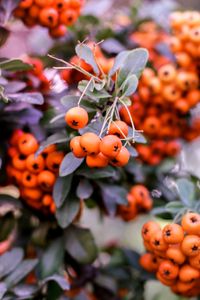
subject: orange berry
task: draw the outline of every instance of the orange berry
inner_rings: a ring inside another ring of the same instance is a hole
[[[80,145],[80,142],[81,136],[77,136],[73,138],[72,138],[70,142],[70,149],[73,153],[75,157],[80,158],[82,158],[86,156],[88,154],[85,152],[84,151]]]
[[[60,14],[60,16],[59,20],[61,24],[63,24],[67,26],[69,26],[73,25],[76,21],[78,17],[78,13],[74,10],[73,9],[69,9],[64,11]]]
[[[191,266],[197,269],[200,269],[200,253],[197,255],[189,257],[189,262]]]
[[[26,160],[26,166],[29,171],[35,174],[37,174],[41,172],[43,170],[45,166],[45,162],[43,157],[41,156],[43,155],[38,155],[37,157],[33,154],[32,154],[28,156]]]
[[[37,176],[28,171],[25,171],[22,175],[22,185],[25,187],[29,188],[33,188],[37,187],[38,183],[37,178]]]
[[[160,79],[162,81],[166,83],[172,82],[176,77],[176,71],[175,67],[171,64],[169,64],[162,66],[158,71],[158,76]]]
[[[199,235],[200,233],[200,215],[198,213],[188,212],[182,218],[181,224],[185,232],[187,232],[187,234],[195,234]]]
[[[156,272],[158,268],[158,262],[156,256],[150,253],[146,253],[142,255],[139,260],[140,265],[147,271],[150,272]]]
[[[177,224],[173,223],[175,224],[169,224],[164,227],[163,231],[163,235],[165,242],[167,242],[169,244],[177,244],[182,242],[184,238],[184,232],[181,226]]]
[[[25,9],[26,9],[32,6],[33,2],[33,0],[21,0],[19,4],[19,7]]]
[[[21,192],[22,199],[23,197],[25,200],[34,201],[39,201],[41,199],[42,195],[42,191],[40,189],[36,188],[23,188],[23,190]]]
[[[39,19],[41,23],[41,25],[51,28],[56,27],[58,24],[58,18],[59,16],[57,10],[51,7],[46,7],[42,9],[41,10],[39,15]]]
[[[65,120],[68,125],[69,126],[74,129],[78,129],[76,130],[83,128],[87,125],[88,121],[88,114],[86,110],[80,107],[74,107],[70,109],[69,109],[66,114],[65,116]]]
[[[150,243],[153,249],[156,250],[161,251],[165,251],[167,248],[168,247],[166,242],[165,241],[163,237],[162,231],[157,231],[153,233],[150,239]]]
[[[26,168],[26,156],[22,154],[16,154],[12,159],[12,163],[13,167],[17,169],[17,170],[24,171]]]
[[[49,192],[47,191],[52,191],[53,187],[55,183],[56,179],[55,175],[51,171],[45,170],[43,170],[38,176],[38,183],[42,190],[46,191]]]
[[[29,155],[36,152],[38,149],[38,143],[34,136],[31,134],[27,134],[23,134],[20,138],[19,136],[18,144],[18,148],[21,154],[22,153],[24,155]]]
[[[88,155],[97,155],[100,151],[100,143],[101,143],[100,139],[96,134],[91,132],[88,132],[84,134],[80,137],[80,145],[85,153]],[[103,153],[102,150],[101,152]]]
[[[183,252],[186,256],[194,256],[199,254],[200,252],[200,237],[199,237],[195,235],[187,235],[182,242],[181,247],[181,248]]]
[[[167,258],[171,260],[173,262],[177,264],[181,264],[180,265],[184,263],[186,259],[185,255],[182,252],[179,244],[174,244],[176,245],[170,245],[166,252],[166,254]]]
[[[199,270],[198,270],[187,264],[186,264],[182,266],[179,271],[179,279],[184,282],[191,282],[199,278],[200,277],[200,273]]]
[[[158,271],[163,278],[170,280],[176,279],[179,273],[179,267],[171,262],[172,261],[166,260],[165,260],[161,262],[159,266]]]
[[[63,152],[53,151],[55,152],[53,152],[49,154],[48,155],[46,159],[46,164],[47,168],[51,171],[56,172],[59,170],[59,167],[64,157],[64,156]]]
[[[98,168],[106,167],[107,166],[109,161],[108,157],[107,157],[100,152],[96,155],[87,155],[86,160],[86,164],[91,168],[97,167]]]
[[[49,34],[50,32],[50,36],[53,38],[59,38],[64,36],[67,32],[67,30],[65,26],[61,24],[56,27],[51,29],[50,28]]]
[[[127,165],[130,158],[130,154],[126,147],[122,146],[121,150],[119,152],[115,158],[111,159],[110,163],[114,166],[121,167],[125,166],[126,165]]]
[[[45,206],[50,206],[53,201],[53,197],[51,195],[47,194],[45,194],[42,198],[42,204]]]
[[[151,238],[154,233],[160,231],[160,227],[157,223],[153,221],[148,221],[150,222],[145,223],[142,228],[142,236],[145,241],[150,241]]]
[[[52,5],[54,1],[55,0],[34,0],[34,3],[39,6],[42,7],[47,7]]]
[[[126,138],[128,135],[128,127],[126,123],[122,121],[118,120],[114,121],[113,121],[110,126],[108,132],[109,135],[115,135],[122,139]]]
[[[100,144],[100,151],[106,156],[110,158],[115,158],[119,153],[122,147],[122,145],[121,141],[117,136],[113,135],[108,135],[104,137],[103,138]]]

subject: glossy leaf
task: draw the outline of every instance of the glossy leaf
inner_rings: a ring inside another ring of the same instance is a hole
[[[77,216],[80,209],[80,201],[77,197],[73,196],[69,196],[61,207],[56,210],[56,218],[61,228],[65,228],[71,224]]]
[[[18,265],[19,265],[23,258],[23,256],[24,254],[22,249],[18,248],[13,248],[12,250],[7,252],[1,256],[0,257],[0,278],[2,278],[5,276],[6,276],[14,270],[15,270]]]
[[[37,155],[38,155],[46,148],[51,145],[56,144],[63,143],[69,141],[70,138],[65,134],[67,133],[62,132],[58,133],[56,133],[50,136],[44,141],[41,143],[39,148],[36,154]]]
[[[68,253],[77,261],[80,263],[85,264],[89,264],[93,262],[96,258],[97,254],[97,248],[92,235],[89,229],[80,228],[78,227],[72,226],[67,229],[65,239],[65,248]]]
[[[65,200],[66,200],[71,188],[71,184],[73,176],[71,175],[73,174],[63,177],[58,177],[54,186],[53,191],[53,198],[55,202],[57,208],[60,208],[63,204]]]
[[[90,182],[86,179],[81,179],[79,183],[76,191],[77,197],[80,197],[78,198],[85,200],[83,199],[87,199],[92,195],[93,191],[93,187]]]
[[[70,175],[71,174],[81,165],[84,160],[83,158],[80,159],[75,157],[72,152],[69,152],[64,158],[60,166],[60,168],[59,173],[61,177]]]

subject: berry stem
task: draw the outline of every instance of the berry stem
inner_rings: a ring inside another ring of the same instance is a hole
[[[80,106],[81,101],[85,95],[87,91],[87,90],[89,87],[93,79],[93,77],[91,77],[87,84],[80,97],[77,105]]]

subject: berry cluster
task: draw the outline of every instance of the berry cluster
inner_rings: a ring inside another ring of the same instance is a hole
[[[58,38],[64,36],[66,33],[66,26],[70,26],[74,24],[77,20],[80,14],[81,9],[83,5],[83,0],[21,0],[18,6],[14,12],[14,16],[22,20],[26,26],[31,27],[36,25],[40,25],[49,28],[49,34],[54,38]]]
[[[174,140],[180,138],[186,139],[189,131],[191,136],[192,127],[188,122],[187,116],[191,108],[193,108],[200,101],[199,80],[198,76],[195,71],[189,70],[178,69],[172,63],[164,65],[157,70],[157,75],[153,69],[147,68],[144,71],[141,78],[138,89],[138,94],[133,96],[132,101],[132,105],[128,108],[137,128],[141,128],[149,139],[153,142],[147,154],[147,148],[141,147],[137,150],[144,152],[149,157],[144,160],[148,162],[151,161],[151,151],[156,152],[156,156],[158,153],[161,159],[154,159],[159,163],[162,158],[172,153],[172,156],[177,153],[179,147]],[[127,124],[131,123],[130,117],[125,108],[121,108],[120,113],[122,118]],[[167,149],[165,142],[174,149]],[[155,145],[153,141],[157,141]]]
[[[53,187],[57,177],[60,164],[64,156],[63,152],[57,151],[55,145],[52,145],[44,149],[42,153],[37,156],[35,155],[39,147],[38,141],[36,139],[32,134],[24,132],[20,130],[15,130],[9,142],[8,154],[9,158],[9,162],[6,169],[8,177],[11,183],[16,184],[19,188],[21,198],[30,206],[36,209],[42,210],[45,212],[55,213],[55,204],[52,195]]]
[[[196,69],[197,65],[199,68],[200,48],[200,13],[197,11],[188,11],[186,12],[175,12],[171,14],[170,19],[170,23],[172,31],[173,36],[170,40],[170,46],[172,51],[175,55],[178,63],[181,67],[192,69],[190,68]]]
[[[149,61],[152,62],[155,68],[159,68],[161,66],[170,62],[169,58],[163,55],[159,52],[159,45],[162,44],[168,43],[169,37],[167,33],[157,24],[153,21],[143,21],[137,28],[137,30],[130,35],[130,41],[134,43],[134,45],[136,44],[149,50]]]
[[[166,225],[162,230],[158,224],[152,221],[150,221],[143,225],[142,232],[142,236],[144,241],[144,245],[148,252],[140,257],[140,263],[143,268],[149,272],[155,272],[158,280],[162,282],[165,285],[169,286],[174,293],[189,297],[200,295],[200,239],[199,235],[200,231],[200,216],[198,213],[188,212],[182,218],[181,225],[174,223]]]
[[[118,209],[118,215],[125,221],[130,221],[134,219],[137,215],[141,213],[150,211],[152,207],[153,202],[149,192],[147,188],[144,186],[139,184],[133,186],[127,196],[128,204],[129,205],[120,205]]]
[[[125,166],[128,162],[130,157],[130,153],[125,146],[123,146],[121,139],[125,139],[128,135],[128,127],[125,122],[117,120],[111,123],[108,129],[108,134],[102,138],[96,134],[92,132],[87,132],[80,136],[76,136],[71,139],[70,144],[70,148],[76,158],[86,158],[86,164],[91,168],[101,168],[105,167],[109,164],[119,167]],[[84,128],[88,123],[89,119],[87,111],[81,107],[77,106],[72,108],[68,110],[65,116],[65,120],[68,126],[76,130]]]
[[[94,43],[90,42],[86,44],[92,49],[97,63],[100,69],[102,74],[108,74],[108,73],[112,67],[114,62],[114,58],[106,58],[105,56],[98,45],[95,45],[95,49],[94,47]],[[89,79],[87,75],[80,72],[75,69],[68,69],[66,70],[62,70],[61,73],[61,78],[66,81],[69,85],[77,83],[82,80],[87,79]],[[70,60],[69,62],[73,65],[77,66],[91,74],[95,74],[94,73],[92,66],[88,64],[77,56],[73,56]]]

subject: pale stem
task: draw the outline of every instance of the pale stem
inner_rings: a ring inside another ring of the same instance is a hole
[[[120,99],[119,100],[125,108],[129,116],[131,123],[132,128],[133,130],[133,134],[132,138],[134,139],[135,128],[134,125],[132,118],[132,117],[129,110],[127,106],[123,101],[124,100]]]
[[[64,64],[68,66],[69,67],[63,68],[66,69],[75,69],[80,72],[89,77],[93,77],[96,81],[101,82],[102,82],[102,80],[90,73],[78,66],[72,63],[67,62],[62,59],[60,59],[52,55],[48,54],[49,57]],[[60,68],[59,69],[62,67],[56,67],[57,69]]]
[[[110,106],[107,111],[106,114],[102,127],[100,132],[99,137],[101,138],[102,135],[105,129],[105,127],[107,123],[111,116],[109,115],[112,108],[112,106]]]
[[[93,77],[91,77],[87,84],[80,97],[78,103],[78,107],[80,105],[81,101],[85,95],[85,92],[86,94],[88,87],[89,89],[89,86],[93,79]]]
[[[108,131],[113,120],[113,118],[116,107],[117,102],[119,99],[120,98],[116,97],[111,107],[112,107],[111,114],[110,115],[111,117],[108,124],[108,130],[106,131]]]

